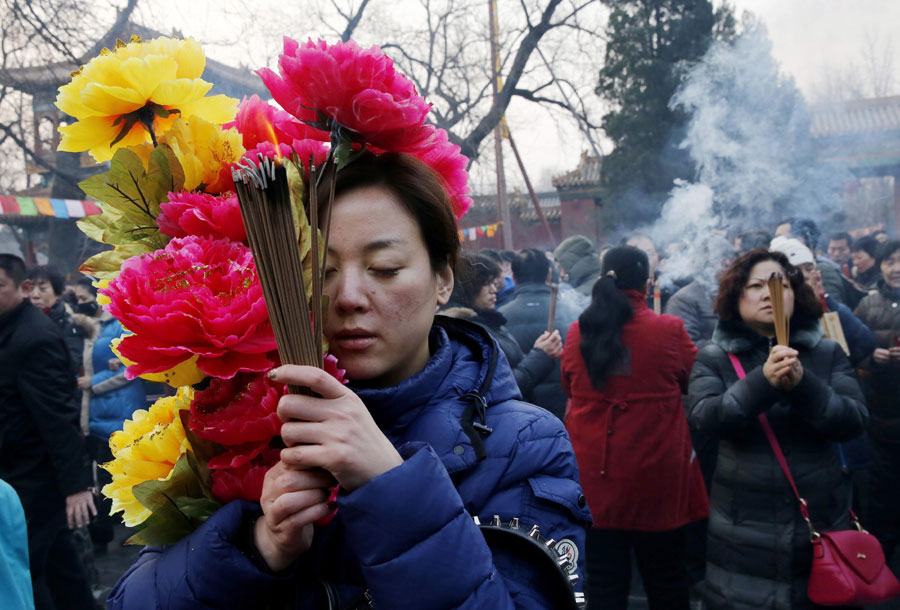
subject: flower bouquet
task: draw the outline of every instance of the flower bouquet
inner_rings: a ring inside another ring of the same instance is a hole
[[[278,72],[266,69],[257,72],[283,111],[255,96],[241,101],[208,93],[213,85],[201,79],[206,59],[194,39],[160,38],[146,42],[135,37],[89,61],[59,91],[56,105],[76,121],[61,128],[60,151],[88,151],[98,162],[109,161],[109,169],[80,183],[86,194],[98,200],[103,213],[78,221],[86,235],[113,247],[87,260],[80,269],[97,280],[100,304],[121,322],[127,332],[114,342],[114,350],[126,366],[126,376],[169,384],[178,391],[135,413],[110,440],[114,461],[103,465],[113,479],[103,490],[128,526],[137,528],[129,543],[170,544],[191,532],[222,505],[235,499],[259,501],[265,472],[279,460],[281,423],[276,410],[281,395],[302,390],[271,382],[264,373],[282,363],[299,363],[291,346],[302,343],[314,356],[311,362],[343,381],[343,371],[329,354],[320,327],[323,314],[322,280],[330,201],[317,200],[317,176],[333,175],[363,150],[407,152],[429,165],[445,186],[458,218],[467,211],[466,160],[443,131],[425,123],[430,107],[379,48],[362,49],[352,41],[333,44],[285,39]],[[273,253],[296,260],[294,276],[279,277],[279,260]],[[287,223],[278,221],[259,201],[276,202]],[[268,237],[267,228],[286,225],[280,239]],[[305,313],[297,319],[292,297]],[[293,294],[285,291],[285,281],[292,279]]]

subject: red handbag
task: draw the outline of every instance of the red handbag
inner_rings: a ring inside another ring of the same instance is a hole
[[[759,420],[775,455],[799,503],[801,513],[808,526],[813,547],[813,559],[808,588],[808,596],[813,603],[824,606],[866,605],[882,603],[900,596],[900,583],[886,565],[881,545],[875,537],[863,529],[855,513],[851,509],[850,516],[857,529],[828,532],[816,532],[809,516],[807,502],[799,494],[778,441],[765,414],[759,414]],[[734,354],[728,355],[739,378],[746,377],[742,366]]]

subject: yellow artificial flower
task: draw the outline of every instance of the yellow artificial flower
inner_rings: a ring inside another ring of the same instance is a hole
[[[123,520],[127,526],[134,527],[147,519],[152,513],[136,499],[132,490],[134,486],[149,480],[165,480],[170,476],[179,457],[190,448],[179,414],[182,409],[189,409],[193,394],[191,387],[180,388],[176,396],[159,398],[148,410],[139,409],[134,412],[131,419],[124,422],[123,430],[112,433],[109,443],[114,460],[101,466],[112,474],[112,482],[104,486],[102,492],[113,501],[110,515],[123,511]]]
[[[240,133],[235,128],[223,129],[218,125],[198,116],[191,116],[186,120],[176,120],[166,134],[160,138],[160,142],[170,146],[184,171],[184,190],[192,191],[203,185],[205,193],[219,193],[233,188],[230,178],[230,165],[239,162],[245,151]]]
[[[213,85],[201,79],[205,64],[205,57],[199,44],[193,39],[159,38],[146,42],[135,36],[128,44],[118,41],[113,51],[105,49],[73,75],[71,82],[59,88],[55,106],[78,121],[58,129],[62,135],[59,150],[70,152],[88,151],[99,163],[111,159],[116,149],[148,142],[166,131],[179,116],[199,115],[215,123],[224,123],[234,119],[238,101],[225,95],[205,96]]]
[[[105,295],[98,292],[96,299],[97,303],[101,306],[107,305],[111,303],[111,299]],[[99,290],[108,288],[110,281],[109,279],[101,279],[101,280],[93,282],[92,285]]]

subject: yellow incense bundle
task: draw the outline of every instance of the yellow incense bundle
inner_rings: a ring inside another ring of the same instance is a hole
[[[321,288],[315,224],[308,228],[312,232],[313,294],[312,303],[308,302],[297,236],[295,232],[290,191],[284,161],[262,158],[254,160],[245,157],[233,172],[236,190],[250,246],[253,252],[257,273],[262,286],[281,361],[285,364],[297,364],[322,367],[321,322],[323,318],[321,308]],[[303,388],[290,387],[291,393],[306,393]],[[312,223],[317,221],[314,208]]]
[[[784,300],[784,288],[783,286],[784,276],[777,273],[773,273],[768,280],[768,284],[773,311],[774,322],[777,344],[787,346],[789,343],[789,321],[785,315]]]
[[[552,333],[555,327],[555,316],[557,304],[559,284],[555,283],[550,283],[550,297],[547,330]]]

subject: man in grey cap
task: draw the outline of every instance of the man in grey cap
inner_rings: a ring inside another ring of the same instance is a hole
[[[14,488],[22,503],[28,524],[29,556],[36,610],[57,608],[88,609],[95,606],[90,587],[72,540],[71,528],[84,526],[96,512],[93,501],[92,474],[79,423],[79,409],[74,400],[74,378],[70,372],[70,357],[63,338],[57,326],[27,298],[30,287],[21,255],[7,245],[0,253],[0,477]]]
[[[568,277],[568,281],[575,291],[584,296],[590,298],[594,284],[601,274],[601,260],[591,240],[582,235],[573,235],[562,241],[554,251],[554,260],[561,266],[563,271]]]

